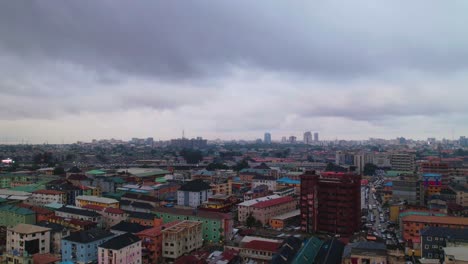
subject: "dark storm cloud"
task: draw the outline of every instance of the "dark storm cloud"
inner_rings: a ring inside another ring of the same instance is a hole
[[[420,7],[417,3],[400,2],[396,1],[378,6],[371,1],[358,1],[348,4],[299,2],[277,3],[262,1],[238,1],[234,2],[210,1],[19,1],[0,1],[0,41],[3,51],[38,60],[44,59],[63,60],[102,70],[109,67],[125,73],[149,75],[153,77],[175,79],[222,74],[224,69],[233,65],[256,67],[268,70],[283,71],[336,78],[362,75],[395,67],[421,68],[434,71],[456,69],[465,65],[468,56],[466,49],[468,28],[453,15],[468,7],[466,3],[446,3],[444,8],[426,3],[423,12],[418,12]],[[445,41],[456,37],[459,42]]]

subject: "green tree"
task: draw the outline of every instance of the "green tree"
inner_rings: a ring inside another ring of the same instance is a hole
[[[345,168],[340,166],[333,163],[329,162],[326,167],[325,170],[325,171],[336,172],[345,172],[348,170]]]
[[[220,170],[226,170],[230,168],[226,165],[221,163],[211,163],[205,168],[209,171]]]
[[[192,164],[196,164],[200,162],[203,158],[202,152],[200,150],[184,149],[179,154],[185,159],[187,163]]]
[[[236,164],[233,168],[233,170],[238,171],[239,171],[245,168],[249,168],[248,160],[244,159],[242,160]]]
[[[65,169],[62,167],[55,167],[53,173],[55,175],[64,175],[65,173]]]
[[[373,176],[378,168],[377,166],[371,163],[366,163],[363,170],[363,174],[367,176]]]
[[[254,226],[256,224],[256,220],[251,214],[247,217],[246,222],[246,226],[250,228]]]

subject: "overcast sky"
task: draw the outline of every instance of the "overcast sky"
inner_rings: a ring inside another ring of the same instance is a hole
[[[113,0],[63,1],[14,0],[0,2],[0,142],[25,140],[33,143],[86,141],[96,138],[110,138],[153,137],[160,140],[180,137],[184,129],[187,137],[202,136],[209,139],[253,139],[262,137],[265,131],[271,132],[274,140],[293,134],[301,138],[304,131],[318,131],[323,139],[366,139],[370,137],[395,138],[399,136],[414,138],[468,136],[468,1],[266,1],[154,1],[117,1]]]

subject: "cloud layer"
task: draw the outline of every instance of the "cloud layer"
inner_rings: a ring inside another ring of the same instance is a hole
[[[23,138],[36,142],[118,137],[149,136],[164,139],[177,137],[184,128],[192,137],[197,135],[213,138],[260,138],[264,131],[272,131],[274,139],[293,134],[298,136],[305,130],[320,131],[324,138],[366,138],[370,136],[392,137],[401,136],[424,138],[429,136],[450,137],[453,129],[458,136],[468,134],[468,107],[465,102],[467,97],[468,31],[466,13],[468,5],[465,1],[438,2],[416,1],[394,1],[387,3],[367,1],[313,3],[309,1],[274,3],[270,1],[196,1],[135,1],[19,1],[0,1],[0,120],[1,139],[16,140]]]

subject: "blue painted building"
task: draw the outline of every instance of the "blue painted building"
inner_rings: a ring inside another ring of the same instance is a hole
[[[109,240],[115,236],[112,232],[99,229],[93,229],[89,230],[72,233],[70,236],[63,238],[61,243],[62,262],[84,263],[88,263],[97,262],[97,258],[98,246]]]

